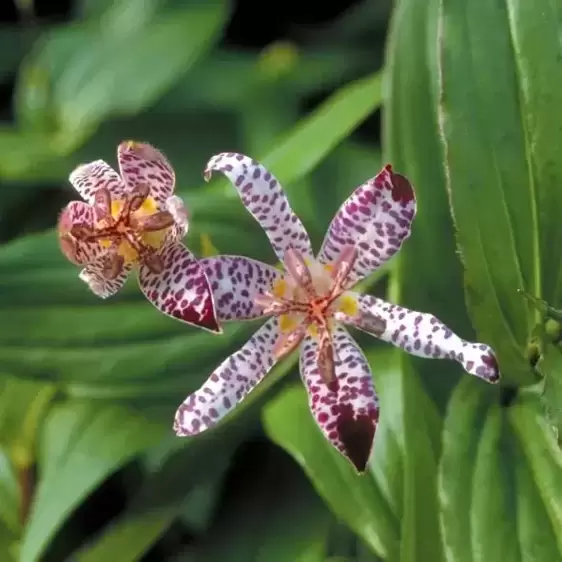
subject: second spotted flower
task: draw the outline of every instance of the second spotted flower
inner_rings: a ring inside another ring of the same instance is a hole
[[[119,174],[101,159],[78,167],[71,174],[69,180],[84,200],[70,202],[60,214],[58,231],[61,249],[67,258],[75,264],[83,266],[80,276],[95,294],[103,298],[111,296],[122,287],[133,267],[137,266],[140,287],[148,299],[161,311],[177,319],[216,332],[221,332],[216,319],[213,297],[208,280],[200,263],[181,242],[188,229],[187,213],[180,198],[174,195],[175,177],[173,168],[161,152],[148,144],[129,141],[121,143],[118,148]]]
[[[216,256],[201,261],[213,287],[219,320],[245,320],[271,316],[246,344],[217,368],[199,390],[187,398],[177,411],[174,426],[177,435],[194,435],[212,426],[237,405],[266,375],[277,361],[295,349],[300,347],[300,372],[308,393],[311,412],[325,437],[361,471],[365,469],[370,455],[379,415],[379,404],[368,363],[359,347],[343,325],[355,327],[420,357],[455,359],[471,374],[490,382],[497,382],[499,374],[494,354],[488,345],[467,342],[459,337],[432,315],[411,311],[372,296],[351,291],[352,287],[392,257],[409,235],[416,210],[415,194],[408,180],[387,166],[379,174],[356,189],[335,215],[318,255],[314,256],[308,234],[292,209],[276,178],[259,163],[241,154],[225,153],[211,158],[206,169],[207,179],[213,171],[220,171],[232,181],[246,207],[264,229],[275,252],[284,265],[284,272],[266,264],[241,256]]]

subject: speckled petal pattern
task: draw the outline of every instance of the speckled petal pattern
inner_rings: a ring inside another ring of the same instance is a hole
[[[317,341],[310,336],[305,339],[302,345],[300,360],[300,372],[309,396],[309,405],[315,419],[323,434],[343,455],[347,457],[359,472],[363,472],[366,468],[372,449],[379,413],[379,402],[373,385],[371,371],[367,361],[354,340],[343,327],[337,327],[333,334],[333,339],[336,358],[335,371],[337,384],[328,386],[323,381],[317,366],[318,346]]]
[[[149,301],[162,312],[178,320],[215,332],[221,332],[216,316],[213,297],[208,280],[200,263],[186,247],[179,243],[166,245],[158,254],[164,268],[160,273],[156,273],[147,266],[141,263],[139,267],[139,282],[141,289]]]
[[[347,319],[351,324],[370,333],[369,326],[361,321],[362,313],[369,317],[379,317],[384,323],[385,329],[373,335],[398,347],[416,356],[438,359],[442,358],[454,360],[461,364],[465,371],[490,383],[495,383],[499,381],[500,375],[498,365],[492,349],[487,345],[480,343],[474,343],[463,340],[433,315],[409,310],[400,306],[388,303],[370,295],[356,295],[360,310],[356,319]]]
[[[103,160],[97,160],[89,163],[81,165],[75,168],[69,177],[69,181],[87,203],[94,204],[94,193],[100,188],[106,188],[109,192],[112,198],[119,199],[124,191],[124,184],[121,178],[116,171]]]
[[[119,273],[114,277],[110,279],[106,278],[103,271],[106,269],[105,260],[106,254],[85,267],[80,273],[79,278],[87,283],[92,292],[99,297],[104,299],[114,295],[122,288],[132,268],[130,265],[123,265]]]
[[[131,141],[121,142],[118,148],[118,158],[121,175],[129,191],[141,184],[148,185],[150,189],[150,196],[158,203],[162,210],[165,210],[166,200],[172,195],[175,185],[175,172],[166,157],[158,150],[149,144]]]
[[[240,350],[229,357],[214,371],[200,389],[186,398],[176,412],[174,423],[174,430],[178,436],[196,435],[212,427],[237,406],[263,379],[276,363],[272,354],[273,345],[278,336],[277,319],[270,319],[256,332]]]
[[[176,228],[173,230],[176,237],[179,240],[186,236],[188,231],[189,225],[188,212],[181,198],[175,195],[168,198],[165,203],[165,207],[168,212],[170,212],[175,222]]]
[[[381,266],[399,250],[404,240],[410,235],[411,225],[416,213],[416,201],[412,186],[405,177],[393,172],[389,164],[376,177],[369,180],[356,189],[340,208],[332,220],[317,259],[322,263],[333,263],[347,245],[357,245],[358,255],[348,279],[348,288]]]
[[[206,179],[210,178],[213,171],[220,171],[230,180],[237,190],[246,208],[264,229],[279,260],[283,261],[287,249],[291,247],[297,250],[305,257],[312,257],[311,244],[307,233],[302,223],[292,209],[284,192],[277,179],[260,163],[244,155],[235,153],[222,153],[214,156],[209,160],[204,173]]]
[[[214,295],[218,321],[247,320],[263,317],[263,307],[256,305],[255,300],[256,295],[271,290],[273,283],[283,277],[283,273],[275,268],[261,262],[240,256],[221,255],[199,260],[205,270]]]
[[[57,229],[61,251],[73,263],[77,265],[84,265],[93,261],[106,251],[98,242],[91,242],[76,238],[70,233],[72,228],[76,226],[91,228],[94,224],[94,208],[90,205],[81,201],[72,201],[64,208],[59,217]]]

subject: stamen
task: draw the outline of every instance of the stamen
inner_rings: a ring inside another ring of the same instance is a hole
[[[175,222],[173,217],[169,211],[160,211],[151,215],[135,218],[134,227],[143,232],[155,232],[173,226]]]
[[[152,251],[143,251],[142,254],[142,263],[155,274],[161,273],[164,269],[164,263],[162,259],[156,252]]]
[[[263,308],[264,314],[274,314],[276,315],[283,314],[289,311],[293,308],[293,303],[285,299],[276,296],[269,292],[264,292],[255,296],[254,303]]]
[[[122,216],[128,217],[132,213],[136,212],[140,209],[142,205],[149,195],[150,189],[147,184],[138,184],[129,194],[124,206],[122,213]]]
[[[111,196],[109,190],[105,188],[100,188],[95,192],[94,197],[94,210],[98,221],[107,220],[105,219],[111,218]]]
[[[386,321],[382,318],[366,311],[358,314],[352,317],[341,311],[336,311],[333,316],[336,321],[344,323],[349,323],[353,320],[359,321],[354,323],[359,323],[364,330],[377,336],[381,336],[386,330]]]
[[[275,344],[273,350],[273,356],[278,360],[294,351],[299,345],[305,337],[307,329],[310,324],[307,322],[303,322],[293,331],[280,335]]]
[[[287,271],[298,285],[298,286],[302,288],[309,297],[315,297],[315,291],[310,270],[304,260],[302,254],[293,248],[289,248],[286,252],[284,258],[284,263]]]
[[[332,272],[332,276],[334,280],[334,286],[332,290],[332,295],[343,290],[346,281],[358,257],[358,252],[355,245],[348,245],[345,246],[334,264],[334,268]]]
[[[124,262],[124,258],[115,252],[108,252],[103,259],[103,263],[102,267],[103,277],[110,280],[116,278],[121,272],[123,268]]]
[[[381,336],[385,332],[386,328],[386,320],[369,312],[360,312],[360,321],[361,325],[365,327],[366,330],[372,333],[377,336]]]
[[[335,376],[335,361],[336,361],[333,344],[329,328],[326,325],[321,328],[318,346],[318,358],[317,358],[319,373],[325,384],[332,390],[337,390],[337,380]]]

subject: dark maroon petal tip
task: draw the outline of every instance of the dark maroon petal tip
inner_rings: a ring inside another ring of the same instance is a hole
[[[184,308],[173,308],[169,313],[172,317],[195,326],[202,328],[217,334],[222,334],[222,329],[217,320],[214,308],[213,306],[206,306],[202,313],[194,308],[194,307],[189,305]]]
[[[392,197],[394,201],[406,204],[414,200],[415,200],[415,192],[409,180],[404,176],[397,173],[391,172],[392,190]]]
[[[378,418],[378,410],[372,410],[370,414],[362,414],[355,416],[351,405],[347,404],[341,406],[337,422],[337,429],[340,440],[344,448],[344,453],[360,474],[365,472],[371,454]]]
[[[498,363],[496,358],[491,352],[490,354],[482,356],[482,361],[487,368],[491,371],[487,378],[487,381],[493,384],[499,383],[500,377],[500,372]]]

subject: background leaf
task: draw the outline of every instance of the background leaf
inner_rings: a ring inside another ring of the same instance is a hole
[[[418,209],[411,236],[406,242],[399,256],[400,275],[397,284],[395,297],[400,303],[415,310],[430,311],[467,340],[475,337],[465,308],[461,264],[458,255],[447,193],[443,162],[444,152],[439,133],[437,107],[438,102],[437,31],[438,0],[419,2],[412,0],[400,0],[394,13],[387,48],[387,82],[383,128],[386,159],[405,173],[415,186]],[[439,404],[443,404],[463,371],[456,365],[444,362],[430,362],[404,355],[402,360],[421,375],[424,385]]]
[[[39,466],[42,476],[22,543],[20,558],[23,562],[40,560],[42,551],[69,513],[106,477],[130,459],[158,441],[163,436],[163,428],[149,423],[141,417],[116,406],[81,402],[69,402],[54,408],[45,422],[44,434],[40,444],[41,457]]]
[[[459,242],[466,270],[466,289],[470,311],[480,336],[496,348],[502,368],[509,379],[520,382],[532,382],[528,368],[524,364],[522,351],[531,328],[534,316],[525,302],[518,297],[517,288],[525,288],[535,295],[540,286],[539,226],[533,165],[530,159],[529,137],[520,98],[520,80],[514,55],[507,10],[503,2],[479,3],[468,6],[455,0],[442,0],[439,24],[443,32],[440,47],[441,97],[440,104],[442,133],[446,148],[447,179]],[[494,127],[489,126],[490,120],[494,120]]]

